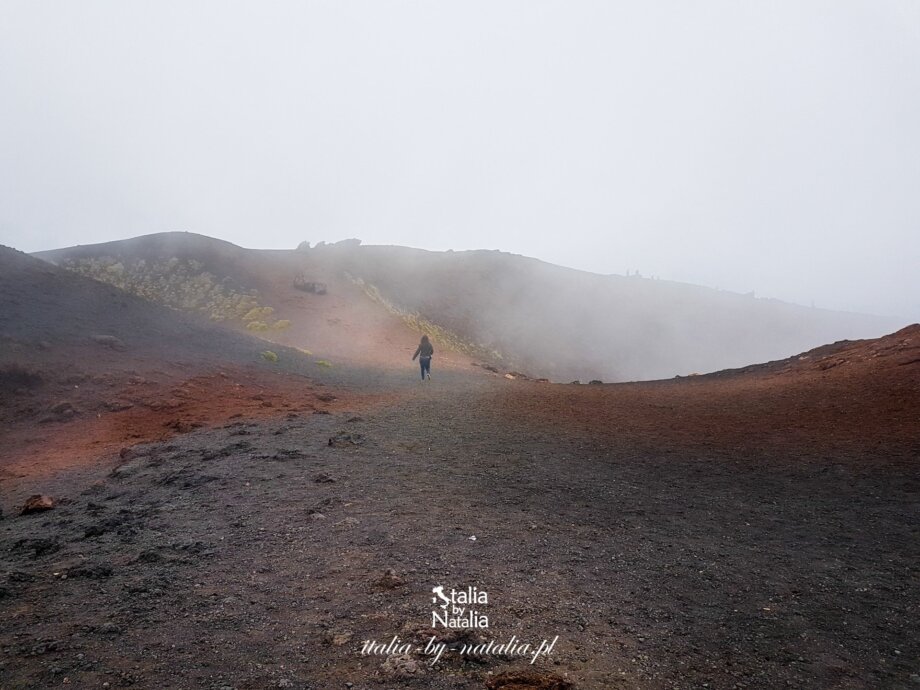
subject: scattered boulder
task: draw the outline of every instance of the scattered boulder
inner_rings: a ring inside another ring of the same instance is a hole
[[[589,382],[589,385],[602,385],[603,383],[603,381],[595,379]]]
[[[335,631],[329,630],[324,633],[323,638],[323,642],[328,645],[337,646],[342,646],[351,640],[353,636],[353,632],[345,630],[343,631]]]
[[[129,460],[113,467],[109,472],[109,477],[116,479],[122,479],[133,476],[143,469],[148,459],[144,456],[133,460]]]
[[[142,449],[137,446],[128,446],[120,449],[119,453],[119,457],[124,460],[130,460],[144,455],[145,453]]]
[[[91,336],[91,340],[98,344],[116,351],[124,351],[128,349],[124,342],[115,336],[99,334]]]
[[[327,295],[327,287],[326,283],[309,280],[305,275],[299,275],[293,281],[293,287],[304,292],[319,295]]]
[[[195,429],[205,426],[203,422],[176,418],[168,421],[163,424],[163,427],[169,429],[173,430],[180,434],[184,434],[189,433]]]
[[[418,676],[424,673],[424,668],[417,660],[413,659],[411,655],[404,654],[402,655],[393,655],[388,657],[383,664],[382,669],[387,674],[402,677]]]
[[[500,673],[486,682],[486,689],[491,690],[571,690],[575,685],[557,675],[537,672],[529,671],[511,671]]]
[[[155,550],[145,550],[138,554],[135,560],[136,563],[157,563],[165,560],[164,556],[159,552]]]
[[[49,408],[48,413],[39,420],[40,423],[45,423],[63,421],[67,421],[75,417],[77,412],[72,403],[65,401],[61,401]]]
[[[314,482],[319,483],[333,483],[336,481],[335,478],[325,473],[320,473],[314,476]]]
[[[55,502],[53,498],[46,495],[37,494],[29,497],[20,511],[20,515],[25,515],[50,510],[55,507]]]
[[[328,443],[329,447],[340,447],[359,446],[364,444],[365,440],[362,434],[355,433],[351,433],[343,431],[339,431],[333,437],[329,438]]]
[[[108,530],[107,525],[103,523],[104,524],[97,524],[88,526],[84,531],[83,539],[89,539],[101,536],[105,534]]]
[[[386,589],[394,589],[399,587],[405,585],[405,580],[396,574],[394,569],[391,568],[386,570],[382,577],[376,581],[376,586]]]
[[[122,629],[112,622],[106,622],[99,626],[94,627],[92,631],[98,634],[108,636],[117,636],[122,634]]]

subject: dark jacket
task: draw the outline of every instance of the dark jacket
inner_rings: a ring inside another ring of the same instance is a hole
[[[426,341],[422,341],[419,345],[413,356],[413,362],[418,356],[425,357],[430,357],[434,354],[434,349],[430,342]]]

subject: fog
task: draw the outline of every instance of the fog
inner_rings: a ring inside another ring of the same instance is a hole
[[[498,252],[479,251],[434,253],[382,247],[319,247],[303,253],[305,267],[335,266],[375,287],[392,304],[448,330],[463,342],[477,345],[475,354],[494,353],[503,367],[561,382],[601,379],[607,382],[661,378],[707,372],[780,359],[838,340],[875,337],[898,330],[897,320],[794,306],[783,302],[634,276],[598,276]],[[441,344],[446,334],[433,332],[434,342]]]
[[[915,287],[920,248],[920,4],[915,2],[639,3],[593,2],[273,2],[5,2],[0,5],[0,243],[32,251],[171,230],[190,230],[254,248],[294,248],[299,242],[359,237],[367,244],[395,244],[430,249],[500,249],[602,274],[631,272],[805,304],[920,320],[920,292]]]
[[[611,382],[654,379],[710,372],[785,358],[837,340],[873,338],[899,330],[904,325],[897,319],[818,309],[669,281],[630,276],[601,276],[498,251],[435,252],[408,248],[360,245],[356,239],[295,250],[251,250],[190,232],[152,234],[129,240],[40,252],[34,256],[157,302],[255,333],[273,342],[373,368],[404,367],[418,343],[418,330],[429,335],[439,352],[462,353],[497,372],[516,372],[560,382],[601,380]],[[256,307],[270,309],[263,326],[251,331],[245,315]],[[297,291],[291,286],[298,279],[323,286],[323,292]],[[233,294],[252,296],[240,310]],[[271,324],[281,318],[286,325],[279,329]],[[111,308],[101,303],[96,309],[107,313]]]

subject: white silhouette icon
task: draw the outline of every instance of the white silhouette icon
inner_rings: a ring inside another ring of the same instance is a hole
[[[432,589],[432,592],[438,596],[432,598],[433,604],[438,602],[438,597],[439,597],[444,601],[440,605],[442,609],[446,609],[451,602],[451,601],[444,593],[444,586],[438,585]]]

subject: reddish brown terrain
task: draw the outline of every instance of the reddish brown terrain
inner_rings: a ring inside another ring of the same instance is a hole
[[[540,425],[558,424],[604,438],[607,442],[654,448],[657,444],[679,445],[687,450],[729,446],[748,453],[814,454],[835,453],[859,461],[879,448],[917,451],[920,380],[920,325],[915,324],[888,336],[868,341],[844,341],[812,350],[790,359],[710,374],[663,381],[600,386],[541,386],[522,396],[511,386],[502,393],[511,399],[497,402],[497,407],[518,420]]]
[[[433,380],[421,383],[410,357],[419,336],[413,316],[389,311],[335,262],[313,257],[310,279],[327,284],[325,296],[292,289],[290,271],[303,269],[294,253],[254,256],[209,241],[195,255],[215,274],[252,288],[290,327],[255,334],[238,322],[211,324],[9,250],[0,250],[0,621],[0,687],[275,688],[911,688],[920,685],[920,470],[920,326],[911,326],[883,338],[828,345],[785,360],[705,375],[623,384],[554,384],[514,374],[459,328],[437,332]],[[488,591],[488,628],[431,632],[432,586]],[[506,654],[461,653],[463,644],[512,638],[529,643],[559,637],[551,655],[537,660]],[[391,641],[394,636],[414,647],[405,653],[361,655],[365,640]],[[54,509],[19,516],[19,510],[34,493],[53,497]],[[433,636],[449,647],[436,665],[417,648]],[[148,262],[164,249],[153,243]]]

